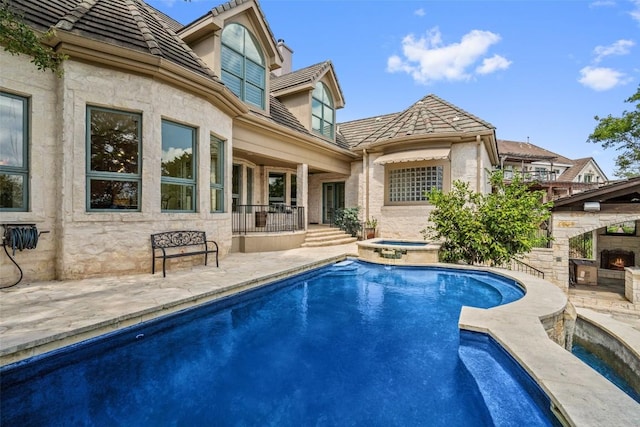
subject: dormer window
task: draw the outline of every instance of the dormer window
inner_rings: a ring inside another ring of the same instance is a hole
[[[330,93],[325,84],[318,82],[312,94],[312,127],[313,131],[326,137],[333,139],[334,137],[334,122],[335,113],[333,104],[333,100]]]
[[[221,40],[221,75],[223,83],[242,100],[261,109],[265,109],[265,93],[266,71],[264,57],[258,44],[250,32],[242,25],[234,23],[229,25],[223,30]]]

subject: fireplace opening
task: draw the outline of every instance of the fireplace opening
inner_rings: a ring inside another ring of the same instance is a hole
[[[625,267],[633,266],[635,262],[635,256],[633,251],[617,250],[601,250],[601,264],[600,268],[604,269],[617,270],[624,270]]]

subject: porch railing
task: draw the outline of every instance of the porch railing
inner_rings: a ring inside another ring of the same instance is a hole
[[[232,214],[232,234],[262,233],[267,233],[305,230],[305,216],[304,207],[290,206],[282,204],[273,204],[271,205],[238,205],[234,207]]]

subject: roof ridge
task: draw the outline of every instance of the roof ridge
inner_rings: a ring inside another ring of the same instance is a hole
[[[77,22],[95,6],[99,0],[83,0],[75,6],[71,11],[67,13],[56,23],[54,27],[60,29],[68,31],[72,30],[76,22]]]
[[[176,34],[161,17],[158,16],[155,9],[151,8],[142,0],[126,0],[129,2],[138,2],[143,7],[145,7],[146,12],[153,16],[158,23],[174,41],[178,43],[198,64],[206,74],[213,78],[214,80],[219,81],[218,77],[214,72],[191,48],[183,39]],[[148,45],[152,53],[158,55],[163,54],[148,25],[138,10],[133,16],[140,29],[143,34]],[[144,28],[138,24],[139,19],[144,26]],[[147,33],[145,29],[148,31],[149,39],[147,39]],[[148,43],[153,40],[153,44]]]
[[[473,114],[472,114],[465,110],[455,105],[448,101],[447,101],[432,93],[427,95],[424,99],[428,97],[431,97],[463,114],[464,114],[490,128],[495,128],[493,125],[486,121]]]
[[[434,115],[439,119],[448,124],[457,131],[460,132],[462,131],[460,127],[452,120],[448,120],[442,115],[438,112],[424,104],[423,100],[420,100],[413,105],[421,105],[417,108],[421,111],[424,111],[425,113]],[[437,100],[444,103],[448,106],[453,108],[457,112],[465,112],[456,107],[444,101],[434,95]]]
[[[162,54],[162,50],[153,33],[140,12],[139,8],[139,4],[136,4],[135,0],[126,0],[127,6],[131,15],[142,35],[144,40],[152,54],[160,56]],[[167,30],[166,26],[163,21],[159,19],[160,24]],[[157,18],[154,12],[153,16]],[[152,13],[154,11],[147,11]]]

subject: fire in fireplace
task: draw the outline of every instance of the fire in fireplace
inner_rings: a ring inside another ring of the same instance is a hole
[[[635,256],[633,251],[617,250],[601,250],[601,263],[600,268],[604,269],[617,270],[624,270],[625,267],[633,266],[635,262]]]

